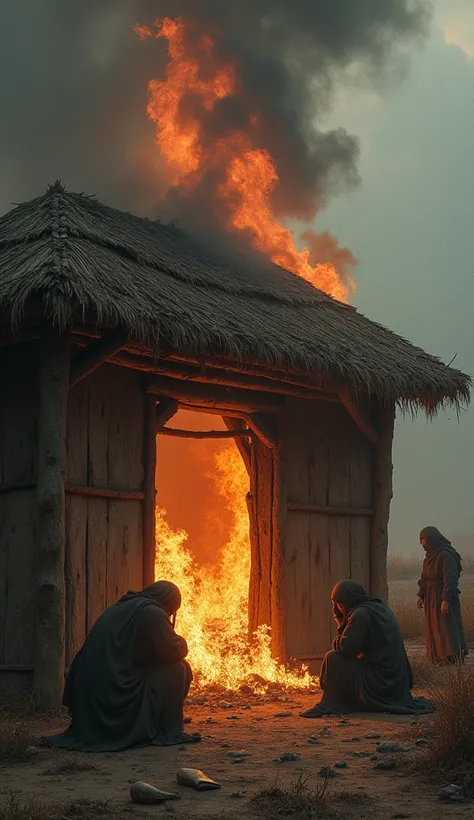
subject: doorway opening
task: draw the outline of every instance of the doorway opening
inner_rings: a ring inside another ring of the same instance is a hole
[[[240,688],[265,689],[269,683],[277,686],[302,685],[302,676],[285,670],[272,656],[270,631],[268,625],[261,624],[253,634],[249,635],[249,588],[253,571],[248,498],[250,491],[250,481],[247,468],[233,438],[196,438],[162,434],[157,436],[156,486],[157,490],[155,579],[168,579],[178,585],[182,594],[182,605],[177,617],[176,628],[186,639],[197,686],[211,686],[234,691]],[[223,433],[229,430],[220,416],[180,409],[165,427],[189,432],[216,431]]]

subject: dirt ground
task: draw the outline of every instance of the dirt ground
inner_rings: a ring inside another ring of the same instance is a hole
[[[324,721],[301,719],[298,713],[311,706],[319,696],[307,693],[268,702],[253,696],[229,696],[230,707],[224,708],[216,696],[202,704],[202,698],[191,698],[185,714],[192,720],[188,730],[202,733],[202,743],[194,746],[140,749],[118,754],[82,755],[41,750],[32,756],[31,762],[0,769],[2,793],[12,790],[45,803],[67,802],[82,799],[110,801],[111,817],[120,817],[124,811],[131,816],[173,814],[176,818],[250,816],[250,798],[262,788],[274,786],[290,787],[301,774],[315,787],[323,782],[318,774],[321,768],[343,762],[347,764],[329,783],[329,796],[335,798],[342,792],[347,801],[347,816],[362,818],[414,818],[435,820],[452,816],[472,817],[473,805],[443,805],[438,798],[438,790],[447,783],[430,784],[409,772],[408,761],[423,753],[422,748],[413,746],[426,727],[426,718],[397,718],[386,716],[353,716],[346,723],[333,717]],[[129,796],[130,783],[140,779],[149,782],[161,789],[180,793],[182,800],[160,806],[146,807],[132,805]],[[176,785],[176,772],[181,767],[199,768],[223,786],[219,791],[200,793]],[[381,740],[392,740],[413,748],[405,755],[399,755],[394,771],[375,771],[372,758]],[[301,758],[295,762],[279,763],[273,760],[286,751],[298,754]],[[251,756],[237,764],[232,762],[229,752],[246,750]],[[350,808],[351,802],[358,806],[354,815]],[[44,732],[51,731],[52,726],[44,726]],[[381,738],[368,738],[375,733]],[[368,800],[356,799],[361,795]]]

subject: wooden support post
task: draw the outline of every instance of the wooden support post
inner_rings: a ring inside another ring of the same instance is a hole
[[[120,327],[111,331],[102,337],[94,341],[72,358],[70,371],[69,386],[72,387],[98,367],[106,360],[121,349],[126,343],[128,337],[128,333],[124,328]]]
[[[159,397],[159,402],[156,407],[156,433],[175,415],[178,410],[178,403],[175,399],[167,397]]]
[[[45,323],[42,331],[39,376],[38,464],[37,495],[39,516],[37,557],[36,626],[34,673],[34,689],[40,703],[46,710],[57,710],[60,706],[63,692],[65,663],[65,614],[66,610],[64,569],[65,561],[65,492],[67,403],[70,360],[70,333],[59,335],[52,325]]]
[[[348,391],[341,390],[340,395],[341,401],[344,406],[353,419],[356,425],[367,439],[372,443],[378,443],[379,435],[370,417],[368,409],[357,404]]]
[[[143,457],[144,471],[143,488],[144,496],[142,508],[143,512],[143,520],[142,524],[143,540],[142,581],[144,587],[154,582],[155,578],[156,526],[155,520],[156,512],[156,489],[155,482],[156,460],[156,398],[152,395],[145,395],[144,422],[144,448]]]
[[[265,446],[272,450],[278,448],[279,438],[277,429],[277,425],[275,417],[269,414],[255,413],[251,413],[247,419],[248,425],[255,433]]]
[[[272,622],[271,645],[273,657],[277,658],[280,663],[286,663],[288,659],[286,650],[285,625],[284,533],[286,528],[286,491],[284,481],[284,446],[282,442],[272,452],[273,469],[272,482],[272,550],[271,573],[271,600]]]
[[[380,437],[373,456],[373,497],[372,506],[374,511],[371,530],[370,573],[370,594],[380,598],[386,602],[388,598],[387,567],[388,525],[390,506],[392,495],[392,475],[393,471],[392,460],[392,447],[395,417],[395,407],[390,405],[380,411],[379,420]]]
[[[249,476],[251,472],[251,444],[246,438],[236,438],[235,442],[243,461]],[[229,431],[243,431],[246,426],[244,420],[232,417],[224,416],[223,419],[224,423]]]

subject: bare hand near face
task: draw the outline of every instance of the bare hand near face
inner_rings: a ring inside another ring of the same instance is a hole
[[[344,619],[345,615],[339,607],[337,603],[333,602],[332,609],[333,616],[338,626],[339,626]]]
[[[442,601],[441,606],[441,614],[445,616],[446,615],[450,613],[450,607],[448,602],[446,601]]]

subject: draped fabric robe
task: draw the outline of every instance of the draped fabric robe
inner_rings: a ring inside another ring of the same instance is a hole
[[[83,646],[72,662],[66,682],[63,702],[70,712],[72,724],[64,734],[44,739],[53,747],[97,752],[121,750],[140,745],[172,745],[183,741],[183,705],[192,677],[191,670],[185,659],[187,652],[186,640],[176,634],[164,609],[150,595],[130,592],[103,613],[89,633]]]
[[[320,685],[323,692],[322,700],[314,708],[304,713],[304,717],[318,717],[328,713],[345,714],[358,711],[383,712],[402,715],[407,714],[424,714],[433,711],[432,703],[423,698],[414,698],[411,694],[413,679],[411,667],[406,653],[400,628],[394,615],[385,603],[378,599],[367,596],[361,585],[353,581],[343,581],[336,586],[332,593],[333,603],[341,602],[353,607],[341,621],[332,648],[323,659],[320,676]]]
[[[447,540],[433,526],[421,531],[427,535],[428,548],[423,565],[422,574],[418,584],[418,596],[424,603],[426,648],[428,659],[434,663],[452,662],[457,659],[461,659],[468,654],[468,650],[464,633],[458,584],[462,568],[460,556]],[[449,612],[443,615],[440,610],[443,600],[449,604]]]

